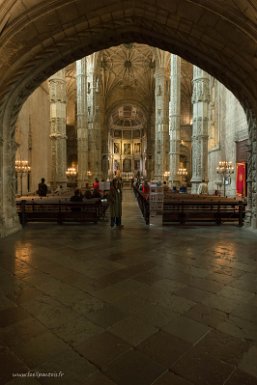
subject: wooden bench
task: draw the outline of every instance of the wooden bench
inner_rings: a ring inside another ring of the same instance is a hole
[[[133,186],[133,190],[138,203],[139,207],[144,218],[146,224],[149,225],[150,212],[149,199],[149,194],[145,194],[140,191]]]
[[[229,198],[223,197],[216,195],[203,194],[199,194],[179,193],[180,192],[175,193],[170,191],[164,193],[164,196],[166,200],[172,200],[174,199],[179,200],[177,199],[184,200],[196,200],[221,201],[236,200],[233,198]]]
[[[17,210],[20,219],[20,223],[24,225],[29,222],[56,222],[59,224],[66,222],[91,222],[96,223],[104,217],[108,204],[107,202],[102,202],[101,199],[91,199],[81,202],[71,202],[67,200],[52,201],[47,199],[23,200],[16,202]]]
[[[179,199],[164,199],[162,222],[165,225],[175,223],[184,224],[188,222],[213,222],[219,225],[228,222],[237,222],[241,226],[243,225],[246,203],[238,200],[229,198],[217,199],[217,197],[212,198],[208,197],[202,198],[184,199],[179,198]]]

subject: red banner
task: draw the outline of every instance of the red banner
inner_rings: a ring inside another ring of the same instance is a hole
[[[243,198],[246,194],[246,167],[245,163],[237,163],[236,168],[236,186],[237,194],[243,196]]]

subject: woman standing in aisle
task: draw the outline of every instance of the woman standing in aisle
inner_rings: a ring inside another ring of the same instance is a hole
[[[123,225],[121,224],[122,210],[122,183],[120,179],[121,178],[114,178],[112,182],[111,182],[109,198],[110,207],[111,223],[111,227],[113,228],[115,224],[117,228],[122,229]]]

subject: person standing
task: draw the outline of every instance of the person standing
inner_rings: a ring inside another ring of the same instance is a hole
[[[199,184],[197,194],[208,194],[208,186],[206,182],[204,181],[206,180],[201,180],[203,181]]]
[[[98,178],[95,178],[94,182],[93,183],[93,189],[95,190],[99,190],[100,186],[100,184]]]
[[[110,207],[111,225],[112,228],[116,225],[117,228],[122,229],[123,225],[121,224],[122,210],[122,183],[117,179],[119,178],[114,178],[112,182],[111,182],[109,198]]]
[[[46,184],[45,183],[45,179],[43,178],[41,178],[41,182],[38,184],[38,188],[37,192],[40,197],[43,197],[47,195],[47,191],[48,189]]]
[[[150,187],[147,181],[148,180],[144,180],[144,182],[142,186],[142,193],[145,194],[149,194],[150,190]]]

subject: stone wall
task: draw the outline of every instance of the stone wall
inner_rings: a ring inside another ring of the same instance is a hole
[[[215,90],[216,96],[216,114],[215,129],[218,130],[218,144],[209,151],[209,189],[212,194],[217,188],[217,183],[223,179],[216,173],[216,168],[220,160],[231,161],[236,169],[236,141],[244,140],[248,138],[248,127],[245,112],[240,104],[233,94],[220,83],[217,81]],[[231,185],[227,186],[226,191],[228,196],[236,196],[236,171],[231,179]]]
[[[31,168],[30,188],[30,192],[35,192],[41,178],[44,177],[47,184],[50,177],[50,151],[49,128],[49,99],[47,82],[46,82],[39,86],[24,104],[20,112],[16,125],[16,141],[19,145],[16,154],[16,159],[21,160],[29,160]],[[23,190],[25,193],[27,189],[26,178],[23,177]],[[31,136],[29,133],[31,128]]]

